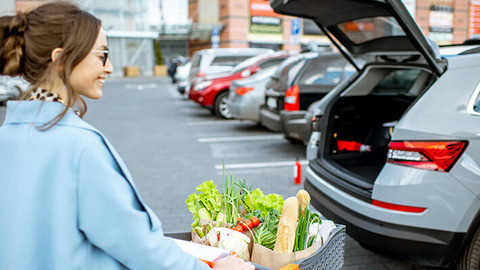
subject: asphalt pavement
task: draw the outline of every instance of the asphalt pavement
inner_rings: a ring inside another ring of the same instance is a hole
[[[190,230],[191,216],[184,203],[187,196],[195,191],[195,187],[204,181],[212,180],[221,187],[224,162],[228,174],[233,175],[235,179],[242,178],[266,193],[277,193],[285,197],[294,196],[302,186],[293,184],[293,165],[297,156],[305,161],[305,146],[291,144],[278,133],[273,133],[253,122],[234,120],[222,120],[215,117],[208,110],[181,96],[167,77],[158,78],[123,78],[106,80],[104,91],[104,97],[100,100],[87,100],[88,109],[85,120],[95,126],[107,136],[126,163],[142,196],[146,202],[160,218],[165,232],[185,232]],[[426,269],[380,256],[362,247],[354,240],[347,236],[345,244],[345,261],[343,270],[366,269],[387,269],[391,270]],[[4,121],[5,107],[0,106],[0,123]]]

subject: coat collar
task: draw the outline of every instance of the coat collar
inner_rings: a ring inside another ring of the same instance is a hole
[[[57,102],[34,100],[29,101],[8,101],[4,124],[27,123],[39,125],[39,126],[47,123],[53,119],[65,109],[65,105],[61,103]],[[56,124],[61,125],[77,127],[91,130],[100,133],[97,129],[84,121],[75,113],[71,109],[66,112],[65,116]]]

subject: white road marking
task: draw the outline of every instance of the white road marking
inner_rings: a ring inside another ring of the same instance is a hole
[[[219,125],[223,125],[242,124],[251,124],[251,122],[240,120],[215,120],[213,121],[203,121],[191,122],[187,122],[187,125],[190,126],[200,126]]]
[[[275,167],[294,166],[296,161],[293,160],[291,161],[268,162],[250,163],[227,164],[225,164],[225,169],[237,169],[258,168]],[[301,165],[308,165],[310,161],[306,160],[302,160],[300,161]],[[220,170],[224,169],[222,168],[224,167],[220,164],[221,165],[215,165],[215,169]]]
[[[225,142],[242,141],[247,141],[268,140],[275,140],[284,139],[284,135],[259,135],[255,136],[246,136],[226,137],[219,137],[205,138],[201,138],[197,139],[198,142],[203,143]]]
[[[152,89],[157,88],[157,84],[156,83],[153,83],[149,84],[126,84],[125,87],[127,89],[134,89],[140,91],[141,91],[145,89]]]

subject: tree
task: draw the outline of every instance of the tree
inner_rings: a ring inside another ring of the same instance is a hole
[[[158,65],[163,65],[164,63],[164,61],[162,53],[160,44],[160,40],[154,40],[154,46],[155,60],[155,64]]]

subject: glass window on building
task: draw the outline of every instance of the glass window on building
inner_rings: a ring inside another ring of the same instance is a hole
[[[281,44],[277,44],[261,43],[250,42],[249,44],[250,48],[262,48],[276,50],[281,50]]]

